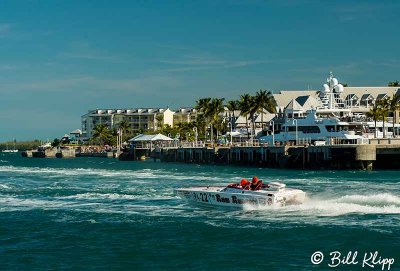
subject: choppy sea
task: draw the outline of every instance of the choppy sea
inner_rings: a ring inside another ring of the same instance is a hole
[[[18,154],[0,154],[0,270],[221,270],[383,270],[389,270],[381,262],[385,259],[394,259],[390,270],[400,270],[400,171],[304,171],[164,163],[150,161],[140,162],[122,162],[112,159],[93,158],[59,159],[35,159],[23,158]],[[281,181],[292,187],[299,188],[307,192],[308,198],[305,204],[296,206],[234,209],[208,208],[190,205],[173,195],[173,188],[206,185],[225,185],[255,175],[264,181]],[[364,257],[369,256],[376,252],[373,267],[363,263]],[[349,252],[353,261],[344,259]],[[333,267],[338,261],[335,256],[341,259],[341,263]]]

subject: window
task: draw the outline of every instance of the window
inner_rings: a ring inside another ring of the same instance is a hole
[[[318,126],[298,126],[297,128],[298,132],[309,133],[320,133],[320,130]],[[292,126],[288,127],[288,129],[289,132],[294,132],[296,131],[296,127],[295,126]]]

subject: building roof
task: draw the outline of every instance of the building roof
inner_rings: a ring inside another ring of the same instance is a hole
[[[291,101],[291,100],[295,99],[300,96],[312,96],[317,99],[318,94],[318,90],[283,90],[277,94],[273,94],[273,96],[277,104],[278,113],[280,108],[280,110],[283,110]]]
[[[350,94],[348,94],[345,99],[346,100],[358,100],[359,99],[356,94],[352,93]]]
[[[303,110],[307,111],[308,110],[315,109],[321,106],[321,104],[314,96],[309,95],[305,96],[300,96],[295,100],[302,106]]]
[[[177,114],[185,114],[196,113],[197,111],[196,109],[191,107],[186,107],[188,108],[180,108],[174,112]]]
[[[382,94],[378,94],[378,96],[376,98],[377,101],[384,99],[389,96],[385,93],[380,93]]]
[[[173,139],[166,136],[162,134],[150,135],[145,135],[141,134],[137,136],[128,140],[130,142],[135,142],[152,141],[150,142],[157,141],[172,141]]]
[[[241,124],[246,124],[246,118],[245,116],[239,115],[240,116],[236,119],[235,123],[236,125]],[[250,122],[248,121],[247,121],[248,124]]]
[[[308,95],[303,95],[305,96],[300,96],[296,98],[296,101],[302,106],[304,105],[307,100],[310,96]]]
[[[275,116],[275,114],[269,113],[262,113],[264,114],[259,114],[255,120],[255,123],[259,123],[263,122],[265,123],[271,121]]]
[[[391,96],[397,93],[400,93],[400,87],[388,87],[384,86],[382,87],[344,87],[343,92],[338,94],[342,100],[358,99],[364,95],[369,93],[375,100],[379,95],[384,94]],[[315,98],[318,102],[319,91],[315,90],[282,90],[277,94],[273,94],[275,100],[277,104],[277,110],[278,112],[288,106],[290,102],[294,99],[301,97],[309,96]],[[300,98],[300,105],[306,98]]]
[[[302,106],[295,100],[297,99],[292,99],[290,103],[285,107],[285,111],[293,112],[296,111],[302,111],[304,110]]]
[[[370,93],[365,93],[367,94],[363,94],[362,98],[361,96],[361,101],[374,100],[374,98]]]
[[[350,94],[354,94],[358,97],[363,97],[363,95],[368,94],[372,95],[373,98],[377,98],[377,96],[384,93],[390,96],[391,96],[396,93],[396,91],[400,88],[398,87],[344,87],[344,91],[340,95],[342,99],[344,99]]]

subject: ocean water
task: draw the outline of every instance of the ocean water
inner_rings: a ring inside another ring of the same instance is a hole
[[[376,264],[379,259],[394,259],[389,270],[400,270],[400,171],[303,171],[163,163],[150,161],[142,162],[122,162],[112,159],[93,158],[61,159],[31,159],[12,154],[0,154],[0,270],[383,270],[389,267]],[[224,185],[254,175],[265,181],[281,181],[292,187],[299,188],[307,192],[308,198],[304,204],[296,206],[258,208],[246,206],[242,209],[220,209],[192,206],[173,195],[173,188],[203,185]],[[328,264],[338,264],[329,253],[339,252],[342,258],[350,252],[357,252],[354,263],[341,263],[331,269]],[[364,255],[378,252],[373,268],[362,264]],[[311,257],[317,250],[324,254],[324,260],[319,264],[312,264]]]

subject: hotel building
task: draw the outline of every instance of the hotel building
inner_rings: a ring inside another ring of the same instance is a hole
[[[133,109],[103,109],[89,110],[89,112],[81,117],[82,129],[82,136],[88,138],[92,137],[93,129],[100,124],[105,124],[110,129],[118,128],[119,123],[124,120],[130,123],[132,131],[149,130],[156,131],[158,126],[161,126],[167,124],[173,126],[174,117],[174,111],[172,111],[168,108],[137,108]],[[158,123],[160,119],[162,123]]]
[[[189,107],[185,107],[187,108],[181,108],[175,111],[173,117],[173,125],[177,125],[179,123],[188,123],[193,122],[196,120],[197,116],[198,113],[196,109]]]

